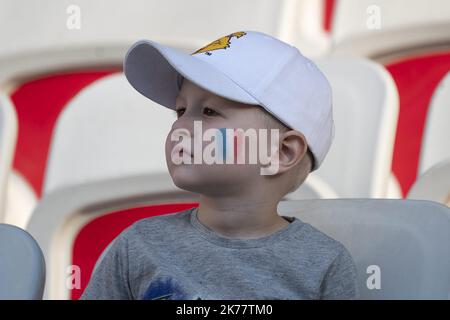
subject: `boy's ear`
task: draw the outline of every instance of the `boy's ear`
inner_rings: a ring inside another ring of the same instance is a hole
[[[307,148],[307,144],[306,139],[302,133],[296,130],[290,130],[280,135],[279,158],[279,172],[282,173],[287,171],[294,167],[306,156]]]

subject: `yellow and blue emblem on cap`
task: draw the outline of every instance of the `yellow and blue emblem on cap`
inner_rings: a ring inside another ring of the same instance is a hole
[[[231,38],[235,37],[236,39],[240,38],[245,35],[246,35],[246,32],[240,31],[242,32],[235,32],[230,34],[226,36],[224,36],[214,41],[203,47],[192,53],[190,54],[192,55],[202,53],[204,53],[208,55],[212,55],[210,51],[229,48],[231,43]]]

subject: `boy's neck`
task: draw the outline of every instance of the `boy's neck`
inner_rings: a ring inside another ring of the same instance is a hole
[[[286,220],[277,214],[277,203],[247,201],[244,203],[238,203],[234,198],[232,202],[224,198],[218,199],[213,199],[202,196],[198,209],[197,216],[200,223],[219,234],[229,238],[250,239],[264,237],[284,228],[290,223]]]

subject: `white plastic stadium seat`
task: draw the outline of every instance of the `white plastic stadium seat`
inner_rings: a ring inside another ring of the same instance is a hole
[[[334,198],[338,198],[337,194],[326,182],[321,179],[318,175],[310,174],[307,178],[298,189],[293,192],[286,194],[283,198],[283,200],[300,200],[311,199]]]
[[[8,181],[16,143],[17,135],[17,116],[13,105],[8,96],[0,92],[0,223],[4,221],[4,214],[6,206],[6,193]]]
[[[418,175],[422,174],[436,164],[446,159],[450,159],[450,145],[449,141],[450,133],[450,128],[449,124],[450,118],[450,71],[441,81],[433,95],[427,115],[420,154]]]
[[[125,76],[121,73],[105,77],[88,86],[70,101],[58,119],[54,132],[47,165],[44,184],[44,194],[68,186],[126,176],[143,174],[168,172],[165,155],[165,141],[172,124],[176,119],[175,115],[171,110],[160,106],[136,92],[127,81]]]
[[[14,156],[14,152],[16,148],[18,124],[17,114],[11,100],[7,95],[2,93],[0,96],[0,223],[5,223],[17,226],[21,228],[25,228],[27,220],[36,203],[36,196],[32,189],[18,172],[14,171],[12,167],[12,163]]]
[[[42,252],[34,239],[27,232],[20,228],[7,224],[0,224],[0,300],[10,299],[29,300],[37,300],[42,299],[45,281],[45,263]]]
[[[134,0],[132,7],[127,1],[110,1],[106,11],[103,2],[84,0],[80,0],[73,4],[48,0],[24,4],[13,0],[1,0],[0,20],[4,24],[0,31],[0,37],[4,45],[0,48],[0,80],[51,72],[67,68],[75,68],[91,66],[119,65],[130,44],[140,39],[151,39],[191,51],[195,50],[222,36],[238,31],[247,30],[257,30],[278,37],[283,40],[297,45],[307,54],[319,53],[327,48],[328,42],[322,30],[323,1],[291,0],[249,0],[240,2],[199,0],[195,1],[165,0],[163,6],[159,0]],[[20,19],[12,18],[20,15]]]
[[[412,186],[408,193],[408,198],[412,199],[429,200],[441,203],[450,207],[450,158],[441,161],[419,176]]]
[[[18,172],[14,170],[11,170],[9,175],[6,193],[5,224],[6,223],[25,229],[30,217],[38,202],[38,197],[34,191],[34,190],[23,176]]]
[[[198,202],[198,195],[180,189],[174,185],[168,173],[124,177],[76,185],[58,189],[45,195],[41,200],[32,215],[27,229],[38,242],[45,256],[47,275],[44,299],[69,299],[70,291],[66,285],[67,275],[66,271],[68,266],[72,264],[72,252],[74,240],[80,229],[91,221],[112,211],[149,205],[185,203]]]
[[[333,94],[333,109],[335,125],[335,138],[329,152],[320,168],[311,175],[317,175],[335,191],[339,197],[350,198],[386,198],[390,178],[392,157],[398,114],[398,98],[396,88],[391,77],[381,65],[364,59],[346,59],[332,58],[318,61],[318,65],[330,81]]]
[[[338,0],[336,4],[336,8],[332,28],[332,40],[333,44],[332,53],[337,54],[352,54],[374,58],[380,58],[394,53],[398,54],[402,51],[409,51],[421,48],[438,46],[442,44],[449,44],[450,38],[450,2],[446,0],[434,0],[430,1],[416,0]],[[379,30],[377,26],[377,19],[379,19]]]
[[[450,238],[450,209],[435,202],[429,201],[378,199],[321,199],[319,200],[296,200],[282,201],[277,209],[280,214],[297,217],[303,221],[311,224],[328,235],[343,243],[352,255],[357,266],[361,299],[448,299],[450,291],[450,253],[448,249]],[[173,187],[170,178],[162,176],[157,177],[146,176],[119,179],[59,190],[44,198],[34,213],[29,225],[29,231],[36,239],[42,248],[47,262],[47,269],[46,298],[61,299],[68,298],[68,290],[65,284],[67,275],[65,271],[71,260],[70,254],[72,241],[79,229],[93,219],[112,209],[155,203],[199,201],[195,195],[181,192]],[[371,288],[368,284],[375,276],[380,287]],[[151,188],[150,180],[159,183],[159,187]],[[378,268],[377,274],[372,274],[374,268]],[[69,218],[71,223],[67,224]]]
[[[279,206],[279,213],[289,216],[294,216],[312,225],[343,244],[349,250],[357,266],[360,296],[363,299],[450,299],[450,208],[435,202],[429,201],[391,199],[323,199],[315,200],[283,201]]]

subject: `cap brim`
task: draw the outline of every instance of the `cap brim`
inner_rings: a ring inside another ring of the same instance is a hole
[[[191,55],[149,40],[141,40],[132,45],[126,54],[123,67],[125,75],[130,84],[139,92],[155,102],[171,109],[175,109],[175,101],[179,92],[178,81],[178,76],[180,75],[202,88],[222,97],[242,103],[258,105],[260,103],[250,95],[237,84],[214,66]]]

